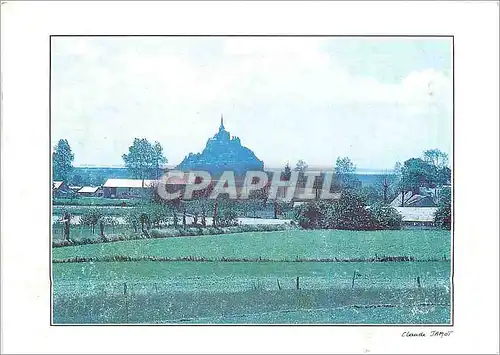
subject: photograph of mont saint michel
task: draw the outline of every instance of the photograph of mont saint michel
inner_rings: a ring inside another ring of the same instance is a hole
[[[88,37],[52,36],[51,41],[51,135],[52,173],[51,248],[52,324],[199,324],[448,325],[452,323],[452,213],[453,95],[452,38],[440,37],[348,37],[118,36]]]

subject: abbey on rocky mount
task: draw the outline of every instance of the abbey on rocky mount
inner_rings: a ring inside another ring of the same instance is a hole
[[[226,170],[230,170],[234,172],[236,176],[242,176],[248,171],[263,170],[265,163],[256,157],[253,151],[241,144],[240,138],[235,136],[231,137],[229,132],[224,127],[223,117],[221,116],[220,126],[218,132],[211,138],[209,138],[203,151],[195,154],[191,153],[183,159],[183,161],[175,168],[183,171],[200,170],[207,171],[214,176],[219,175]]]

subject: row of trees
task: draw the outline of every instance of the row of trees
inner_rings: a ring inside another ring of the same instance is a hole
[[[164,155],[162,145],[158,142],[151,143],[146,139],[135,138],[127,153],[121,156],[131,176],[140,179],[158,179],[163,172],[163,165],[168,162]],[[53,165],[53,180],[58,181],[65,181],[77,185],[89,184],[94,185],[100,185],[105,177],[99,176],[84,178],[78,174],[73,174],[74,169],[73,164],[74,158],[74,154],[67,139],[60,139],[54,148],[52,155]]]
[[[137,207],[132,208],[124,215],[126,223],[136,232],[149,237],[151,229],[171,226],[175,228],[198,227],[227,227],[237,225],[237,215],[233,205],[228,201],[222,203],[218,202],[210,209],[208,206],[196,209],[190,208],[184,205],[180,207],[172,205],[154,203],[149,201]],[[80,216],[80,224],[90,228],[92,234],[97,234],[106,239],[106,231],[110,228],[115,228],[118,224],[116,218],[107,215],[105,210],[101,208],[91,208]],[[68,211],[63,212],[64,234],[64,240],[70,240],[70,223],[72,216]],[[211,220],[210,223],[206,223],[209,216]]]

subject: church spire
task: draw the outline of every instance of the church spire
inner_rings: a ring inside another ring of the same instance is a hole
[[[225,130],[223,122],[223,116],[221,113],[221,120],[220,124],[219,131]]]

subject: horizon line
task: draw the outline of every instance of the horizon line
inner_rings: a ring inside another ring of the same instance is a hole
[[[127,167],[123,164],[96,165],[92,164],[81,164],[72,166],[75,168],[109,168],[126,169]],[[395,169],[393,168],[368,168],[356,167],[356,173],[374,174],[379,173],[386,173]],[[273,168],[264,166],[264,170],[271,171],[281,170],[285,167],[277,167]],[[308,169],[312,171],[317,170],[325,170],[323,169],[319,169],[314,166],[308,166]],[[175,169],[176,165],[166,165],[162,168]],[[330,168],[333,169],[335,165],[331,165]],[[293,167],[291,166],[291,167],[293,171]]]

